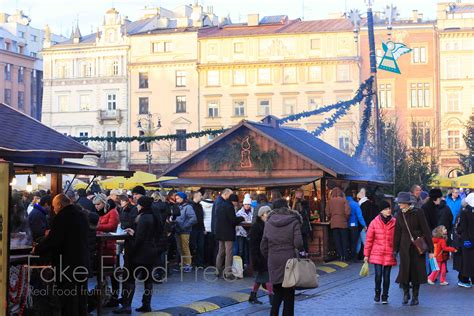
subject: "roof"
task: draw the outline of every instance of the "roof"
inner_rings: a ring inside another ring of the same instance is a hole
[[[474,12],[474,4],[457,4],[459,3],[455,4],[449,12],[450,13],[465,13]]]
[[[48,173],[58,173],[69,174],[84,175],[107,176],[117,176],[132,177],[135,171],[124,170],[120,170],[104,168],[94,166],[86,165],[66,161],[59,165],[40,164],[18,163],[14,163],[15,174]]]
[[[0,103],[0,136],[0,157],[13,156],[30,156],[36,158],[53,158],[81,158],[85,155],[91,155],[100,156],[99,153],[64,135],[47,126],[25,114],[5,104]]]
[[[314,181],[317,180],[317,177],[296,177],[294,178],[240,178],[236,179],[234,178],[230,179],[222,178],[202,178],[198,179],[190,178],[181,178],[163,181],[157,181],[144,184],[147,186],[161,187],[178,187],[182,186],[186,187],[195,186],[211,188],[223,188],[228,187],[232,188],[257,187],[279,187],[298,186],[305,185]]]
[[[286,15],[276,15],[274,16],[265,16],[261,19],[259,23],[262,24],[267,24],[284,23],[287,19],[288,21],[288,16]]]
[[[324,20],[302,21],[297,19],[295,20],[289,20],[284,23],[266,24],[255,26],[250,26],[243,24],[226,25],[219,27],[212,27],[205,29],[199,29],[199,38],[229,37],[240,36],[265,35],[286,34],[312,33],[325,32],[352,31],[353,28],[351,22],[347,19],[328,19]]]

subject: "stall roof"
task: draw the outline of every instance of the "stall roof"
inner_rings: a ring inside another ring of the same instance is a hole
[[[40,164],[18,163],[14,163],[15,174],[19,174],[42,173],[56,173],[71,174],[84,175],[107,176],[119,176],[130,177],[134,175],[134,171],[124,170],[109,169],[69,162],[65,162],[61,165],[46,165]]]
[[[243,178],[237,179],[215,178],[204,178],[200,179],[190,178],[181,178],[170,180],[145,183],[146,186],[151,186],[176,187],[183,186],[187,187],[194,186],[216,188],[223,188],[227,187],[234,188],[257,187],[273,187],[296,186],[308,184],[318,179],[315,177],[305,177],[303,178]]]
[[[0,103],[0,136],[0,157],[19,157],[34,157],[39,159],[48,158],[81,158],[86,155],[91,155],[100,156],[99,153],[60,133],[29,116],[3,103]]]

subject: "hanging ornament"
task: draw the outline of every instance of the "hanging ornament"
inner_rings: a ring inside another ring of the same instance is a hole
[[[248,168],[252,167],[251,156],[251,146],[249,140],[249,136],[245,137],[247,138],[244,138],[241,144],[241,167],[244,168]]]
[[[379,69],[399,74],[401,73],[397,63],[397,59],[401,56],[412,51],[406,45],[402,43],[396,43],[391,41],[385,42],[387,43],[382,43],[382,47],[384,51],[384,55],[378,67]]]

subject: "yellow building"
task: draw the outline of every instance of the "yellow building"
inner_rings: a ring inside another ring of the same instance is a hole
[[[352,98],[359,85],[360,79],[356,44],[353,39],[352,24],[346,19],[334,19],[314,21],[289,20],[287,16],[274,16],[261,18],[257,14],[248,16],[248,24],[233,24],[199,30],[199,83],[200,129],[215,129],[234,125],[243,119],[258,120],[269,114],[282,117]],[[357,144],[360,108],[356,106],[332,128],[322,135],[322,139],[346,152],[351,152]],[[327,118],[327,114],[289,123],[312,131]]]
[[[466,147],[463,137],[465,124],[471,115],[474,115],[474,3],[455,3],[439,3],[437,9],[437,22],[439,34],[440,68],[440,102],[441,106],[440,113],[440,142],[441,146],[440,161],[440,173],[444,176],[460,168],[459,159],[459,152],[466,152]]]

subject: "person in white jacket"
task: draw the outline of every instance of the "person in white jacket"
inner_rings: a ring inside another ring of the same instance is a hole
[[[206,190],[203,196],[203,200],[200,203],[203,208],[204,217],[205,235],[205,244],[204,261],[207,266],[211,266],[215,264],[217,252],[216,251],[216,242],[214,234],[212,232],[212,210],[214,203],[212,199],[212,191]]]
[[[240,225],[236,227],[236,232],[238,247],[238,253],[241,258],[245,266],[247,266],[249,262],[249,253],[248,234],[247,230]],[[243,205],[241,209],[237,211],[236,216],[241,216],[246,220],[242,223],[247,223],[251,224],[253,217],[253,209],[251,206],[252,201],[250,195],[246,194],[243,201]]]

